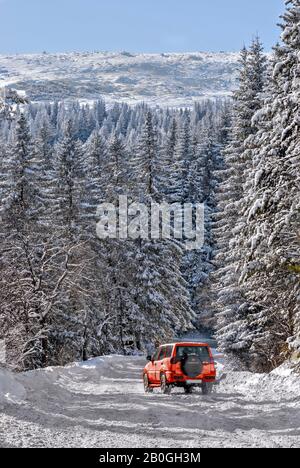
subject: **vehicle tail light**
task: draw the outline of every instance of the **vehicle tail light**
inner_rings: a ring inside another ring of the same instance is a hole
[[[211,358],[210,361],[205,361],[204,360],[203,365],[209,365],[210,367],[209,371],[212,372],[216,371],[215,370],[215,363],[213,358]]]

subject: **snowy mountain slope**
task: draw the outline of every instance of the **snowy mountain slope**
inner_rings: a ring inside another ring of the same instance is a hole
[[[141,374],[145,359],[138,357],[107,356],[61,368],[50,368],[13,376],[19,387],[18,398],[15,403],[6,400],[0,415],[0,447],[177,447],[188,448],[211,447],[300,447],[300,385],[298,377],[291,375],[261,375],[242,372],[228,373],[227,379],[222,382],[215,394],[205,397],[200,393],[186,395],[179,389],[169,396],[161,395],[158,390],[148,396],[143,393]]]
[[[102,95],[107,99],[127,102],[132,104],[141,101],[147,102],[153,105],[168,106],[177,106],[190,105],[196,100],[206,97],[227,96],[236,86],[239,55],[234,53],[204,53],[140,54],[97,52],[91,53],[43,54],[0,56],[0,87],[10,85],[19,90],[25,90],[31,100],[36,101],[75,98],[86,100],[93,100]]]

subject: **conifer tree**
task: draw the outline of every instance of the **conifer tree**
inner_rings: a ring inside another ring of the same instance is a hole
[[[243,215],[244,186],[248,168],[251,164],[251,157],[245,149],[245,143],[248,137],[255,133],[255,129],[251,126],[252,118],[260,105],[260,94],[263,90],[264,76],[265,69],[264,64],[264,59],[259,41],[256,38],[248,52],[245,47],[241,53],[240,87],[234,96],[234,106],[232,118],[232,128],[229,143],[225,151],[225,165],[222,176],[223,181],[220,185],[219,194],[218,212],[216,219],[214,234],[217,240],[217,253],[216,258],[217,270],[215,277],[219,287],[219,291],[216,305],[219,310],[218,319],[218,337],[221,349],[234,356],[248,366],[248,350],[251,342],[245,329],[247,318],[252,312],[252,306],[246,299],[243,287],[239,284],[238,263],[240,258],[238,246],[240,233],[245,223]]]
[[[248,221],[242,232],[240,247],[243,256],[240,262],[240,280],[245,288],[248,300],[253,306],[253,313],[248,319],[247,333],[250,341],[249,352],[254,368],[260,370],[269,370],[283,362],[292,352],[299,353],[299,236],[300,219],[299,214],[299,132],[298,124],[299,104],[299,85],[296,77],[299,72],[298,56],[300,45],[299,25],[300,19],[298,0],[287,2],[288,8],[283,17],[282,32],[283,45],[276,48],[272,66],[272,74],[262,109],[254,117],[251,124],[259,130],[247,143],[247,149],[253,160],[246,184],[246,198],[245,215]]]

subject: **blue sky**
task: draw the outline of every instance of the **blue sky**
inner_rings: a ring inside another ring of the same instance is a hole
[[[0,0],[0,53],[39,52],[45,50],[49,52],[64,51],[87,51],[97,50],[143,52],[204,51],[234,51],[249,43],[254,35],[258,33],[268,51],[278,40],[280,31],[276,25],[280,14],[284,11],[283,0]]]

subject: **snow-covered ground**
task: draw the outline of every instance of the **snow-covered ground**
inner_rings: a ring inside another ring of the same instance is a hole
[[[11,86],[20,91],[25,91],[31,100],[36,101],[79,99],[83,101],[92,101],[102,96],[108,101],[120,101],[132,104],[143,101],[151,105],[168,106],[191,106],[193,102],[209,97],[221,97],[228,96],[237,85],[238,62],[239,54],[233,53],[205,53],[139,54],[99,52],[91,53],[8,55],[0,55],[0,88],[4,86]]]
[[[86,363],[78,363],[62,368],[52,368],[16,375],[0,370],[0,447],[158,447],[176,448],[223,447],[300,447],[300,376],[293,375],[285,368],[271,374],[261,376],[244,372],[229,372],[214,394],[204,397],[200,392],[186,396],[181,390],[175,391],[170,395],[161,395],[158,390],[148,395],[144,394],[141,379],[141,373],[145,360],[140,357],[125,357],[109,356],[91,360]]]

